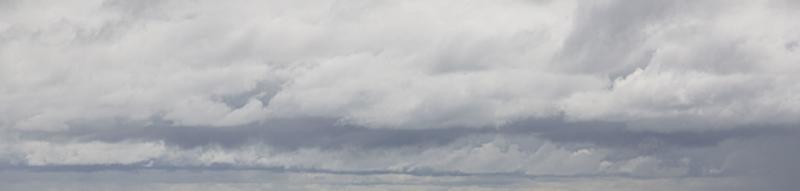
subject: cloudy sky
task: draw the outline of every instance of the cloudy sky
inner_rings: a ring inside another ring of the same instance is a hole
[[[222,1],[206,0],[0,0],[0,190],[552,190],[591,191],[603,190],[790,191],[800,186],[800,24],[800,0],[665,0],[661,1],[581,0],[241,0]]]

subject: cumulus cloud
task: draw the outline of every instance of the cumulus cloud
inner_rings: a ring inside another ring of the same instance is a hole
[[[521,179],[514,186],[580,190],[588,188],[564,186],[567,179],[595,186],[621,182],[630,187],[602,187],[611,190],[637,190],[637,184],[664,184],[663,190],[681,190],[677,178],[712,179],[718,183],[742,181],[763,190],[790,190],[795,171],[785,169],[793,160],[772,160],[767,155],[790,159],[800,156],[789,147],[797,141],[800,110],[800,76],[800,43],[799,4],[788,0],[722,1],[550,1],[546,0],[410,1],[263,1],[239,0],[220,2],[205,0],[132,1],[96,0],[49,2],[9,0],[0,2],[0,171],[63,170],[67,173],[100,170],[197,170],[256,171],[262,173],[297,173],[306,182],[305,175],[344,178],[345,184],[393,184],[398,189],[440,189],[442,184],[479,189],[499,188],[464,184],[476,177],[495,183]],[[726,190],[715,185],[698,185],[684,190]],[[542,177],[555,178],[551,185],[525,181]],[[153,184],[153,189],[190,189],[195,187],[174,187]],[[440,186],[412,187],[415,182]],[[33,186],[18,183],[12,190]],[[269,184],[266,189],[290,189]],[[220,189],[248,189],[239,185]]]
[[[153,3],[126,3],[118,1],[83,1],[74,5],[52,5],[33,11],[38,3],[11,1],[3,23],[4,125],[11,128],[49,130],[67,129],[71,121],[102,118],[122,118],[140,120],[158,116],[181,125],[233,126],[275,118],[328,117],[368,127],[419,128],[465,126],[494,126],[526,118],[546,118],[563,114],[575,120],[617,120],[634,122],[677,118],[710,122],[731,121],[740,123],[793,122],[797,109],[793,73],[799,69],[793,64],[800,58],[788,45],[797,40],[798,25],[790,23],[796,12],[777,8],[783,1],[759,1],[737,4],[726,2],[688,2],[632,3],[617,1],[582,3],[566,1],[535,2],[518,1],[458,3],[438,2],[306,2],[290,3],[237,1],[231,4],[176,1]],[[226,96],[247,100],[245,105],[227,103]],[[228,6],[254,3],[246,8]],[[767,24],[771,30],[757,30]]]

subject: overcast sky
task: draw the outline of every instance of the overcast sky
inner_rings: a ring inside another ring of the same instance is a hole
[[[559,190],[582,191],[622,190],[753,191],[795,191],[800,185],[800,9],[800,0],[591,0],[209,0],[0,0],[0,190]]]

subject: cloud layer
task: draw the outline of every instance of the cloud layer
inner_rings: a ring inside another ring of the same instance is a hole
[[[636,190],[638,184],[664,183],[663,190],[680,189],[676,179],[707,180],[710,184],[684,189],[711,190],[730,181],[747,180],[745,188],[790,191],[798,174],[793,162],[800,154],[791,148],[800,136],[800,84],[800,22],[800,4],[790,0],[720,1],[551,1],[547,0],[407,1],[360,0],[350,1],[235,1],[186,0],[152,1],[93,0],[48,2],[9,0],[0,2],[0,167],[4,173],[36,171],[49,182],[47,173],[87,173],[96,171],[179,170],[220,170],[229,173],[290,173],[276,176],[336,176],[342,185],[403,175],[408,184],[429,176],[422,184],[430,186],[459,177],[480,177],[499,181],[557,176],[552,185],[518,182],[519,188],[588,189],[564,186],[562,178],[592,185],[619,183],[626,188],[602,187],[611,190]],[[442,189],[435,187],[393,187],[397,189]],[[21,183],[11,190],[35,186]]]

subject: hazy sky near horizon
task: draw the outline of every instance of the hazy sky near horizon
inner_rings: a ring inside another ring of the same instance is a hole
[[[666,190],[740,190],[791,191],[800,185],[800,73],[800,0],[671,0],[635,1],[611,0],[397,0],[230,0],[68,0],[62,1],[0,0],[0,190]]]

